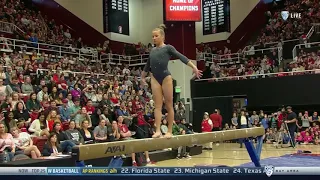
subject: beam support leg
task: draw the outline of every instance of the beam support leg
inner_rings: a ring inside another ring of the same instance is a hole
[[[247,138],[246,140],[245,138],[245,142],[244,142],[249,155],[252,161],[256,167],[261,167],[260,161],[260,157],[262,148],[263,141],[262,136],[258,136],[257,139],[257,147],[255,147],[253,141]]]

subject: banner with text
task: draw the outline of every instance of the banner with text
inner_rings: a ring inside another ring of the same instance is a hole
[[[203,21],[202,19],[203,27],[203,35],[215,34],[217,33],[226,32],[230,32],[230,0],[202,0],[203,16]]]
[[[201,21],[201,0],[166,0],[165,5],[165,13],[166,21]]]
[[[104,33],[111,32],[120,34],[129,35],[130,34],[129,27],[129,0],[103,0],[103,11],[104,29]]]

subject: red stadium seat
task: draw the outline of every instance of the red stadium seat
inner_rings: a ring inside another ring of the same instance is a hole
[[[42,152],[44,144],[46,143],[47,139],[46,137],[33,137],[32,139],[33,141],[33,143],[36,147],[37,146],[40,151],[41,152]]]

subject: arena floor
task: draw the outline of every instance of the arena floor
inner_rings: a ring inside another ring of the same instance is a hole
[[[239,144],[231,143],[224,143],[217,145],[213,145],[213,150],[204,150],[202,154],[194,156],[189,159],[178,159],[180,160],[175,159],[158,162],[154,166],[167,167],[192,167],[198,165],[219,165],[234,166],[238,166],[245,163],[252,162],[245,147],[240,149]],[[320,154],[320,145],[298,145],[295,149],[291,148],[277,148],[273,145],[268,144],[264,144],[261,155],[261,159],[272,157],[278,157],[283,155],[295,153],[299,150],[305,150],[310,151],[314,154]]]

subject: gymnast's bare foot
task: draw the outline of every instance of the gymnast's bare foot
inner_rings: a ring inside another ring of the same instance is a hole
[[[161,132],[155,132],[157,133],[153,134],[152,138],[160,138],[161,136]]]
[[[170,139],[171,139],[173,135],[172,134],[172,133],[167,132],[164,136],[165,138]]]

